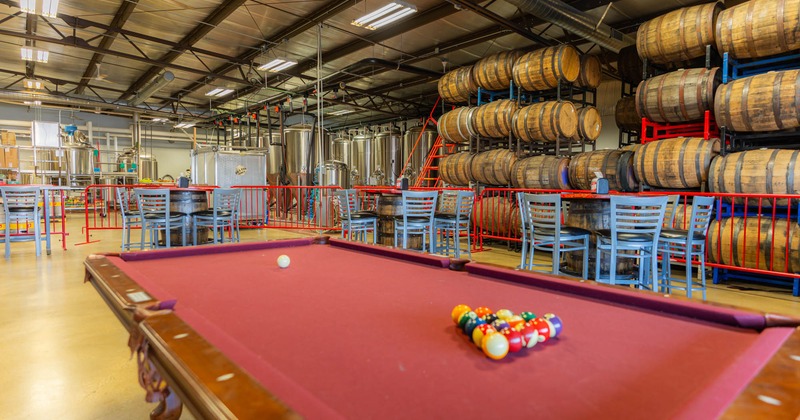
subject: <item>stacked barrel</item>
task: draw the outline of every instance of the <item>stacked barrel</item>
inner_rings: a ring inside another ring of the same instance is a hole
[[[800,0],[751,0],[725,10],[718,16],[716,28],[716,47],[732,67],[740,62],[749,65],[748,77],[738,78],[734,71],[731,78],[716,91],[714,110],[717,122],[723,130],[733,152],[716,158],[711,165],[708,188],[711,192],[750,194],[800,194],[800,150],[794,150],[800,142],[800,73],[798,69],[800,44]],[[711,225],[710,245],[710,261],[750,268],[789,272],[799,271],[797,251],[800,243],[800,231],[795,222],[772,219],[776,207],[792,206],[785,200],[727,200],[732,207]],[[733,247],[734,252],[715,252],[717,248],[725,250]]]
[[[634,130],[642,125],[642,119],[665,126],[680,127],[703,120],[707,113],[714,113],[715,97],[722,78],[720,67],[685,68],[667,72],[643,79],[641,64],[634,68],[640,71],[638,84],[632,97],[623,98],[617,103],[616,120],[621,129]],[[707,54],[707,47],[714,44],[715,26],[723,8],[720,2],[706,4],[679,9],[646,22],[638,28],[636,47],[640,59],[668,69],[678,63],[688,63]],[[680,137],[653,141],[642,145],[635,151],[633,166],[636,179],[645,186],[661,189],[693,190],[705,188],[712,159],[720,153],[721,145],[719,138]],[[635,110],[638,121],[632,116],[631,107]],[[643,139],[646,133],[640,133]]]
[[[541,92],[556,89],[565,84],[572,84],[591,91],[599,86],[602,76],[600,59],[596,56],[582,55],[571,45],[561,45],[527,52],[512,51],[493,54],[478,61],[472,66],[458,68],[445,74],[438,82],[439,94],[445,103],[457,105],[441,116],[438,125],[439,133],[445,141],[470,150],[486,150],[476,154],[466,152],[456,153],[446,157],[440,162],[441,176],[446,183],[460,186],[476,183],[492,186],[523,186],[531,188],[563,189],[569,187],[567,173],[569,158],[540,155],[524,158],[522,150],[505,150],[519,142],[523,147],[534,144],[552,148],[557,142],[592,143],[599,137],[602,126],[600,114],[593,106],[579,106],[568,100],[548,100]],[[523,102],[513,97],[512,85],[526,92],[536,92],[537,102]],[[479,90],[494,93],[506,91],[512,94],[489,102],[476,101]],[[538,164],[547,164],[548,168],[538,168]]]

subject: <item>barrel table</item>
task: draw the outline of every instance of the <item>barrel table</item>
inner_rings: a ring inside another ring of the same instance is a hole
[[[395,216],[403,216],[402,199],[402,194],[390,193],[383,193],[379,195],[377,202],[378,224],[378,230],[377,243],[383,245],[390,246],[394,246],[394,224]],[[422,235],[413,235],[409,234],[408,241],[408,248],[422,250]],[[402,246],[402,238],[398,242],[398,246]]]
[[[565,222],[567,226],[577,227],[593,231],[604,229],[611,229],[610,195],[579,193],[561,195],[563,200],[569,201],[570,205]],[[566,273],[581,276],[582,270],[582,255],[578,252],[565,253],[565,262],[562,266],[562,270]],[[617,258],[617,279],[629,278],[636,272],[633,259],[623,258]],[[597,239],[593,232],[590,237],[589,272],[589,279],[594,279],[596,256],[595,252]],[[609,274],[610,257],[604,254],[601,261],[601,276],[607,278]]]
[[[208,195],[211,189],[200,187],[191,187],[189,188],[176,188],[170,189],[170,212],[179,212],[184,214],[183,219],[183,223],[186,234],[187,245],[193,244],[193,224],[192,213],[209,209],[209,199]],[[198,229],[198,244],[203,244],[209,242],[209,229],[202,227]],[[171,233],[170,240],[172,246],[181,246],[181,242],[180,231],[174,229]],[[164,243],[163,233],[160,242]]]

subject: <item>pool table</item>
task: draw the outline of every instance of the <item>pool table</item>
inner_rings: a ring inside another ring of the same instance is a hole
[[[140,362],[140,377],[150,401],[160,402],[152,416],[168,418],[180,412],[183,403],[199,418],[255,418],[278,417],[337,418],[631,418],[795,417],[800,411],[800,338],[798,320],[595,283],[322,237],[89,256],[85,262],[86,276],[131,334],[130,344]],[[458,304],[557,314],[564,323],[562,335],[496,362],[488,358],[453,325],[451,309]],[[291,265],[284,270],[275,265],[280,254],[290,255]]]

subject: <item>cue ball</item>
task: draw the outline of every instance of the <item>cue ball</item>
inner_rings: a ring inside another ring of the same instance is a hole
[[[286,255],[280,255],[277,259],[277,265],[281,268],[287,268],[290,264],[290,258]]]

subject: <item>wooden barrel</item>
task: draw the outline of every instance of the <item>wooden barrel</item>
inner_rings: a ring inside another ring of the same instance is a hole
[[[532,51],[523,55],[516,61],[513,71],[513,77],[515,84],[529,91],[535,91],[551,89],[557,87],[559,81],[572,83],[576,81],[580,72],[580,56],[577,49],[567,44],[549,47]]]
[[[438,90],[439,94],[445,102],[456,103],[461,103],[468,102],[470,96],[477,94],[477,85],[474,80],[472,72],[473,66],[466,66],[454,70],[447,73],[440,78],[438,84]]]
[[[183,213],[183,224],[185,229],[188,246],[193,243],[193,220],[190,214],[209,209],[208,202],[208,195],[207,191],[186,189],[174,189],[170,191],[170,212],[176,212]],[[209,239],[209,229],[201,226],[198,230],[198,236],[197,243],[202,244],[207,243]],[[179,246],[183,243],[179,230],[173,230],[170,234],[170,241],[172,246]],[[163,232],[161,232],[161,242],[164,242]]]
[[[472,118],[473,126],[476,133],[483,137],[492,138],[501,138],[508,137],[511,132],[512,119],[517,109],[517,101],[506,99],[494,101],[480,106],[476,108]]]
[[[688,230],[691,217],[691,213],[693,208],[692,205],[678,204],[675,211],[675,217],[672,226],[667,227],[674,229]]]
[[[395,216],[403,216],[402,199],[402,194],[394,194],[386,193],[379,196],[377,202],[378,224],[377,243],[388,246],[394,246],[394,224]],[[422,235],[409,235],[408,240],[408,247],[414,249],[422,249]],[[402,237],[399,236],[398,247],[402,247]]]
[[[723,10],[722,3],[714,2],[707,4],[679,9],[646,22],[639,27],[637,34],[636,44],[639,55],[642,59],[646,58],[655,63],[665,64],[677,61],[684,61],[703,56],[706,52],[706,45],[713,45],[716,21],[718,14]]]
[[[521,108],[514,114],[512,122],[513,132],[516,137],[526,142],[540,141],[545,142],[556,142],[558,138],[571,138],[577,133],[577,113],[573,103],[566,101],[548,101],[535,103]]]
[[[800,70],[788,70],[771,72],[736,80],[721,86],[717,91],[715,103],[715,114],[717,124],[732,130],[750,132],[783,130],[800,127]]]
[[[728,154],[724,156],[719,156],[712,161],[709,172],[709,191],[721,193],[766,194],[800,194],[800,150],[761,149]],[[771,200],[764,199],[760,201],[762,206],[772,206]],[[759,206],[759,200],[755,198],[749,200],[749,205]],[[778,200],[778,205],[784,206],[788,204],[786,200]],[[737,204],[742,204],[742,200],[737,198]]]
[[[512,173],[512,185],[517,188],[570,190],[568,170],[570,159],[567,157],[560,157],[544,155],[540,155],[518,160],[514,166]]]
[[[468,152],[464,152],[449,155],[441,159],[439,165],[439,177],[445,182],[452,185],[463,186],[469,185],[471,178],[471,163],[474,156]]]
[[[626,97],[622,97],[617,103],[615,107],[615,119],[617,127],[622,130],[640,133],[641,129],[642,121],[636,109],[635,97],[631,96]]]
[[[643,79],[642,77],[644,68],[643,67],[643,63],[637,52],[635,44],[623,48],[619,51],[617,64],[619,73],[622,80],[633,85],[638,85]]]
[[[585,54],[580,56],[580,69],[578,77],[575,82],[578,86],[590,89],[595,89],[600,85],[602,78],[602,67],[600,59],[597,55],[587,55]]]
[[[712,219],[708,232],[707,241],[708,262],[719,263],[734,266],[784,272],[800,272],[800,229],[795,222],[787,223],[787,219],[775,219],[773,228],[773,219],[769,217],[760,218],[753,216],[746,219],[742,217],[723,218],[719,221]]]
[[[511,83],[514,64],[519,55],[519,51],[508,51],[491,55],[483,58],[474,64],[473,76],[477,85],[484,89],[496,91],[508,89]]]
[[[438,129],[439,133],[447,142],[454,143],[469,143],[470,139],[476,137],[472,123],[472,119],[476,108],[460,107],[443,114],[440,118],[438,124]]]
[[[638,186],[633,170],[633,152],[620,150],[597,150],[578,154],[572,157],[569,166],[569,183],[574,188],[582,190],[591,190],[591,182],[595,177],[595,172],[600,172],[609,182],[609,188],[614,191],[627,192],[638,191]]]
[[[502,186],[506,186],[510,184],[511,176],[511,170],[517,159],[514,153],[506,149],[497,149],[476,154],[471,162],[470,171],[473,181],[488,185]]]
[[[590,199],[569,199],[570,206],[566,219],[566,225],[585,229],[591,232],[611,228],[610,199]],[[580,275],[582,271],[583,262],[581,252],[569,252],[564,255],[565,262],[563,271]],[[617,268],[618,278],[628,278],[635,271],[634,260],[630,258],[617,258]],[[601,277],[607,278],[609,274],[610,258],[608,254],[603,254],[601,258]],[[592,250],[589,254],[589,265],[588,272],[590,280],[595,278],[596,253]],[[590,237],[590,250],[596,249],[596,234],[592,233]]]
[[[639,84],[636,93],[636,108],[640,117],[646,117],[652,121],[661,122],[684,122],[702,119],[706,110],[713,110],[714,97],[721,80],[721,74],[718,68],[697,68],[693,69],[680,70],[647,79]]]
[[[720,140],[687,137],[661,140],[650,142],[641,146],[634,156],[634,168],[636,177],[640,183],[655,187],[684,189],[691,188],[698,188],[704,185],[708,179],[712,159],[720,153]]]
[[[598,110],[592,106],[586,106],[577,110],[577,133],[571,138],[574,140],[579,140],[590,143],[595,142],[600,135],[602,128],[602,118]]]
[[[751,0],[721,12],[717,19],[715,39],[718,51],[722,54],[728,52],[730,56],[737,59],[766,57],[794,50],[800,49],[800,6],[800,1],[794,0]]]
[[[473,214],[473,223],[477,226],[484,232],[492,235],[517,238],[521,237],[521,221],[517,204],[507,197],[496,196],[494,197],[485,197],[474,207]]]

